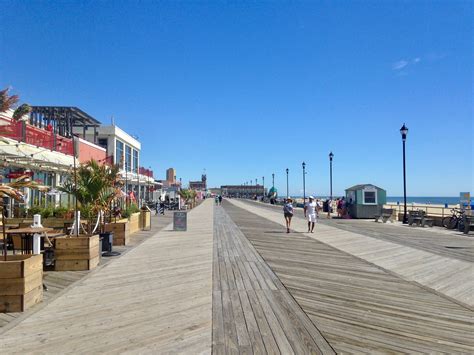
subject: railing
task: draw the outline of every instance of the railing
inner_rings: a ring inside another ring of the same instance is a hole
[[[452,215],[452,208],[459,208],[459,205],[448,205],[448,207],[438,205],[418,204],[412,203],[407,205],[407,211],[421,210],[425,211],[427,215],[434,216],[443,217]],[[384,208],[391,208],[395,209],[399,214],[404,212],[404,204],[398,204],[388,203],[384,205]]]
[[[32,126],[22,121],[17,122],[3,118],[0,118],[0,136],[16,140],[22,142],[51,150],[60,152],[69,155],[73,155],[73,144],[72,139],[58,135],[53,132]]]

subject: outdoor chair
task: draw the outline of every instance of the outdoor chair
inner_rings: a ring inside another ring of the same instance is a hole
[[[380,218],[381,220],[382,218],[382,222],[385,223],[389,220],[393,223],[394,221],[394,217],[393,215],[394,209],[388,209],[382,208],[381,212],[378,214],[374,216],[375,220],[375,222],[378,222]]]
[[[432,227],[434,223],[434,220],[426,217],[426,212],[422,210],[417,210],[415,211],[409,211],[408,222],[409,225],[411,226],[415,225],[416,226],[426,227],[424,226],[427,225],[430,227]]]

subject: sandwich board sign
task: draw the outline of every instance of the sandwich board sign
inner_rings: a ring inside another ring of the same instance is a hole
[[[466,209],[470,209],[470,193],[468,192],[461,192],[460,195],[460,205],[461,209],[465,210]]]
[[[186,231],[187,229],[187,212],[181,211],[177,211],[179,212],[174,212],[173,219],[173,230],[176,231]]]

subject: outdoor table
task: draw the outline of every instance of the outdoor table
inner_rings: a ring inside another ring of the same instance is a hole
[[[11,229],[4,232],[7,234],[17,234],[21,236],[21,246],[22,254],[33,254],[33,234],[39,234],[43,236],[48,232],[53,232],[54,230],[53,228],[35,227],[27,227],[25,228]]]

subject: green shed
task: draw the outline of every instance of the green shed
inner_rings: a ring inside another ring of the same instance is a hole
[[[346,199],[350,216],[354,218],[372,218],[379,213],[386,201],[386,190],[371,184],[358,184],[346,189]]]

